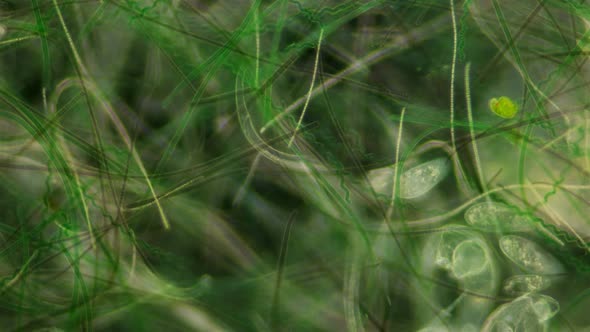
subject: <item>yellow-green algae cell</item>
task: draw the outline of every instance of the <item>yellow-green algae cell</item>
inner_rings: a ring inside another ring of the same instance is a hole
[[[489,106],[491,111],[500,117],[507,119],[513,118],[517,114],[518,110],[518,105],[512,101],[509,97],[503,96],[498,98],[491,98],[489,101]]]

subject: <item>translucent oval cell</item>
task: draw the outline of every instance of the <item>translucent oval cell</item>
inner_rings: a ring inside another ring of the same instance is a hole
[[[367,177],[371,186],[375,192],[379,195],[383,195],[389,197],[391,196],[392,187],[395,168],[391,166],[387,166],[389,167],[385,167],[371,170],[367,173]]]
[[[409,199],[420,197],[428,192],[443,180],[449,171],[449,161],[445,158],[439,158],[421,164],[403,172],[400,178],[400,198]]]
[[[530,295],[532,308],[534,312],[539,320],[539,322],[543,322],[547,321],[556,315],[560,308],[559,303],[554,299],[548,296],[542,295]]]
[[[546,289],[552,284],[549,278],[539,275],[516,275],[506,280],[504,284],[504,289],[506,293],[513,295],[517,295],[541,291]]]
[[[526,294],[507,304],[502,305],[489,315],[482,327],[482,331],[545,331],[547,322],[559,311],[559,303],[554,299],[548,296],[535,294]]]
[[[531,219],[523,215],[519,215],[516,211],[501,203],[491,202],[482,202],[471,206],[465,213],[464,217],[467,223],[472,226],[479,229],[491,231],[501,230],[508,231],[524,231],[531,230],[534,226],[534,225]]]
[[[470,276],[477,275],[484,271],[486,266],[488,263],[488,258],[484,248],[476,241],[472,240],[468,240],[460,243],[453,252],[452,261],[452,266],[451,268],[454,275],[459,279],[463,279]]]
[[[563,267],[555,258],[534,242],[522,237],[513,235],[508,235],[502,237],[499,241],[500,248],[502,251],[511,261],[522,269],[530,273],[539,274],[557,274],[563,272]]]
[[[0,39],[1,39],[6,35],[7,31],[6,27],[4,25],[0,24]]]

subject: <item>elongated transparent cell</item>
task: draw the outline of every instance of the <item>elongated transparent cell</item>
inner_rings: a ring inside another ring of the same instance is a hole
[[[449,171],[449,161],[445,158],[439,158],[421,164],[403,172],[400,178],[401,185],[400,190],[400,197],[406,199],[410,199],[419,197],[427,193],[443,180]]]
[[[499,230],[506,231],[527,231],[534,228],[534,224],[531,218],[527,216],[518,214],[516,210],[510,208],[504,204],[495,202],[481,202],[473,205],[465,211],[464,217],[467,223],[473,227],[486,231],[495,231]]]
[[[426,194],[442,181],[449,172],[450,169],[449,162],[446,158],[439,158],[418,165],[403,172],[400,176],[400,197],[404,199],[410,199],[417,198]],[[376,169],[369,171],[367,175],[370,183],[373,189],[377,194],[388,198],[391,197],[392,189],[395,173],[395,165]]]
[[[526,272],[537,274],[558,274],[563,272],[563,266],[550,254],[534,242],[523,237],[514,235],[509,235],[501,237],[499,241],[500,248],[505,255],[516,265]]]
[[[520,295],[533,292],[538,292],[547,289],[551,285],[551,281],[549,278],[539,275],[516,275],[507,279],[504,283],[503,287],[505,292],[512,295]]]
[[[546,331],[547,323],[559,310],[559,303],[554,299],[548,296],[536,294],[526,294],[507,304],[502,305],[489,315],[482,328],[482,332],[498,332],[512,331],[529,332]]]

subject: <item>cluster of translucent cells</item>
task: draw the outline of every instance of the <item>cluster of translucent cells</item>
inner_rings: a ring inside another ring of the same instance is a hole
[[[512,301],[498,306],[491,314],[487,314],[493,307],[485,311],[485,306],[481,307],[486,314],[481,331],[546,331],[547,323],[559,310],[559,304],[555,299],[538,293],[551,287],[551,277],[563,273],[564,269],[561,263],[539,245],[524,237],[512,233],[527,233],[534,229],[536,225],[532,217],[506,205],[488,200],[471,206],[465,211],[464,218],[473,231],[450,226],[432,238],[435,243],[433,257],[430,253],[425,259],[430,261],[437,267],[446,271],[461,284],[463,290],[479,293],[495,293],[497,275],[494,260],[498,257],[492,254],[487,240],[475,231],[497,233],[499,248],[510,264],[522,273],[507,278],[504,282],[503,289],[505,293],[518,297]],[[445,158],[438,158],[418,165],[402,172],[400,176],[400,199],[414,199],[425,195],[441,182],[449,172],[449,161]],[[377,193],[390,197],[396,167],[390,166],[372,171],[368,175],[372,186]],[[419,331],[448,331],[448,326],[436,319]],[[472,322],[459,322],[452,326],[458,331],[477,331]],[[460,297],[453,306],[462,301]]]

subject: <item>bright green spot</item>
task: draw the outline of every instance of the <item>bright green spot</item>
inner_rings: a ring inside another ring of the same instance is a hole
[[[518,105],[509,98],[504,96],[490,99],[489,104],[490,110],[500,117],[508,119],[513,118],[517,114],[518,110]]]

